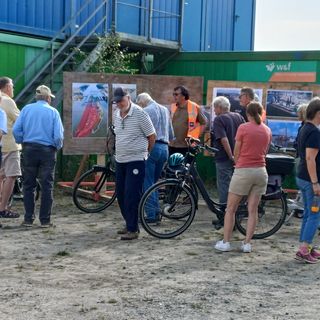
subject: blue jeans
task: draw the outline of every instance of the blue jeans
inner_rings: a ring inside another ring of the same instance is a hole
[[[311,212],[311,207],[313,200],[314,195],[312,186],[311,182],[301,179],[297,177],[296,180],[297,185],[301,191],[303,199],[304,205],[304,213],[301,227],[300,236],[300,242],[306,242],[310,244],[312,243],[315,234],[317,230],[319,224],[320,212],[316,213]]]
[[[130,232],[138,232],[138,206],[141,198],[142,192],[143,183],[145,174],[145,161],[131,161],[133,162],[123,163],[116,162],[116,192],[118,201],[121,211],[121,213],[126,223],[127,230]]]
[[[156,142],[146,162],[146,169],[143,189],[145,191],[151,186],[158,181],[159,178],[164,165],[168,158],[168,145]],[[155,191],[150,198],[151,203],[146,207],[155,209],[159,207],[158,202],[158,196]],[[151,210],[147,210],[147,217],[153,219],[156,217],[157,211],[149,209]]]
[[[34,143],[23,144],[23,189],[25,213],[24,221],[32,223],[35,218],[35,192],[37,184],[36,179],[38,175],[41,188],[41,201],[39,215],[40,224],[45,224],[50,223],[51,211],[52,210],[53,198],[54,175],[56,160],[56,148]]]
[[[230,160],[225,160],[227,161],[220,162],[216,162],[217,187],[219,196],[219,202],[222,203],[227,203],[228,192],[230,183],[234,170],[234,162]]]

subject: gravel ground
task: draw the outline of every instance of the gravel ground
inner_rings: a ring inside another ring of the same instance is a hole
[[[57,191],[56,195],[53,220],[56,225],[54,229],[28,228],[19,227],[23,219],[2,219],[0,261],[1,267],[0,296],[1,302],[0,319],[110,319],[114,320],[173,319],[300,319],[319,319],[320,307],[318,302],[320,294],[319,280],[320,276],[320,265],[307,265],[296,262],[293,258],[296,249],[300,220],[294,219],[292,225],[283,227],[277,234],[267,239],[254,242],[254,252],[245,255],[238,250],[222,254],[214,251],[213,245],[221,236],[221,231],[214,231],[211,224],[212,214],[201,206],[191,227],[180,237],[170,240],[159,240],[148,235],[142,230],[139,240],[128,242],[120,241],[115,231],[123,224],[116,204],[101,214],[82,214],[74,207],[70,195]],[[234,233],[235,245],[240,246],[241,235]],[[15,209],[23,214],[22,203],[16,203]]]

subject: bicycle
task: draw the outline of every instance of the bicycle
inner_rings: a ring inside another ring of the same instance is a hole
[[[113,156],[109,157],[105,166],[95,165],[89,170],[80,176],[74,187],[73,192],[73,201],[77,208],[84,212],[89,213],[97,213],[102,211],[108,207],[114,202],[116,198],[115,185],[115,161]]]
[[[218,150],[201,143],[196,139],[188,139],[189,150],[182,166],[178,168],[169,169],[169,173],[174,173],[174,177],[158,181],[144,193],[139,204],[139,218],[144,229],[151,235],[158,238],[167,239],[175,237],[186,231],[191,224],[195,216],[198,205],[198,197],[197,192],[199,191],[209,210],[216,214],[221,226],[223,225],[224,213],[226,204],[216,202],[210,197],[198,172],[195,166],[196,155],[205,150],[213,153]],[[287,206],[286,195],[279,183],[278,179],[274,179],[268,186],[267,194],[263,195],[258,208],[258,223],[253,238],[256,239],[262,239],[270,236],[279,230],[285,221],[287,213]],[[246,235],[246,226],[248,215],[246,204],[242,203],[239,207],[235,219],[235,226],[242,234]],[[152,211],[156,213],[158,218],[156,222],[153,221],[149,222],[148,215]],[[272,156],[267,163],[272,163],[274,167],[278,167],[275,163]],[[270,177],[274,176],[271,169]],[[284,174],[288,174],[288,169]]]

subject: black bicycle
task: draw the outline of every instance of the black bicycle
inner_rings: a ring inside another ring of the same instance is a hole
[[[199,191],[207,206],[218,218],[218,225],[223,226],[224,214],[226,204],[218,203],[211,199],[195,166],[196,155],[204,149],[214,154],[217,150],[207,145],[201,144],[199,140],[194,139],[190,139],[188,143],[189,145],[189,150],[180,167],[176,168],[167,167],[167,173],[173,177],[167,177],[150,187],[144,194],[139,204],[139,215],[142,226],[152,236],[164,239],[176,237],[188,229],[194,219],[198,204],[198,191]],[[286,195],[282,189],[279,182],[276,178],[268,187],[267,194],[262,197],[258,209],[258,223],[253,238],[256,239],[262,239],[270,236],[280,229],[286,219],[287,209]],[[235,224],[238,230],[245,235],[248,217],[248,213],[246,204],[245,202],[240,205],[236,214]],[[273,158],[267,162],[267,170],[270,165],[275,166]],[[157,219],[149,219],[150,215],[155,215]]]
[[[113,203],[116,198],[115,185],[115,166],[114,157],[109,157],[106,166],[95,165],[89,170],[80,176],[79,180],[76,183],[73,190],[73,201],[77,208],[84,212],[89,213],[95,213],[100,212],[108,207]]]

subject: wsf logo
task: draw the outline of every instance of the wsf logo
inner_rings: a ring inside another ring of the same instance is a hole
[[[285,72],[291,71],[291,62],[289,62],[286,64],[275,64],[273,61],[265,66],[268,72],[279,71],[287,71]]]

